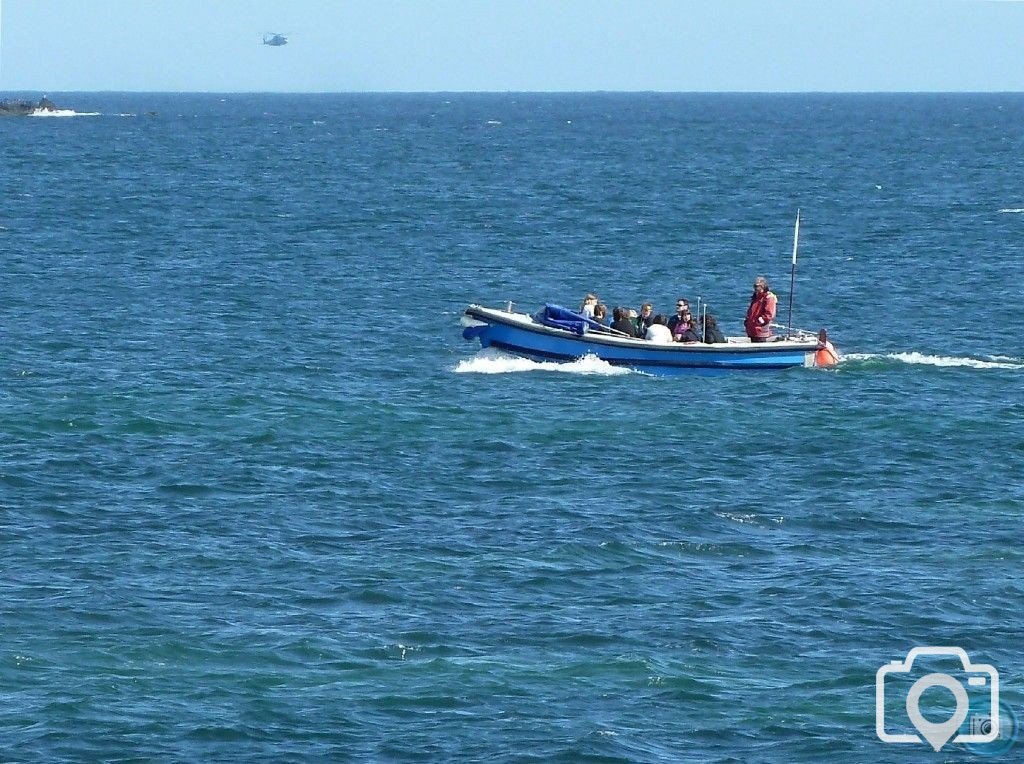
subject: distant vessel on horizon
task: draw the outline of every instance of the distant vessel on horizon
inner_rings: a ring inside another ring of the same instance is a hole
[[[8,99],[0,100],[0,116],[42,116],[59,113],[66,110],[61,109],[45,95],[37,102],[20,99]]]

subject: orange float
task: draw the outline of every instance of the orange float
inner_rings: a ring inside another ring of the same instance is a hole
[[[823,327],[818,334],[818,348],[815,354],[815,367],[826,368],[839,364],[839,356],[833,345],[828,339],[826,330]]]

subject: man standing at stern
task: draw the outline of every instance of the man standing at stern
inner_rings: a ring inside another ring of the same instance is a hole
[[[753,287],[753,292],[745,321],[745,327],[747,335],[752,342],[768,342],[772,336],[771,325],[776,316],[777,304],[777,296],[770,291],[769,285],[763,276],[758,276],[755,280]]]

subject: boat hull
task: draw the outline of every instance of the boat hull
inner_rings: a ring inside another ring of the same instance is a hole
[[[816,340],[785,340],[763,343],[736,341],[712,345],[700,343],[686,344],[656,344],[644,340],[613,336],[591,332],[579,336],[569,331],[546,326],[536,322],[528,315],[490,309],[473,305],[464,312],[470,325],[463,332],[465,339],[479,341],[483,348],[493,347],[512,354],[540,361],[572,361],[591,354],[610,364],[661,376],[738,371],[773,370],[815,365],[815,354],[819,347]]]

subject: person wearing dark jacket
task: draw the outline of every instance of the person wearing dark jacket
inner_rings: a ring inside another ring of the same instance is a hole
[[[613,310],[613,321],[611,328],[617,332],[620,332],[630,337],[635,337],[635,329],[633,324],[628,317],[628,309],[616,306]]]
[[[715,317],[710,314],[705,314],[704,319],[704,342],[709,344],[722,343],[728,342],[718,326]]]
[[[647,330],[653,322],[654,317],[652,304],[648,302],[642,304],[639,316],[636,319],[635,336],[645,339]]]

